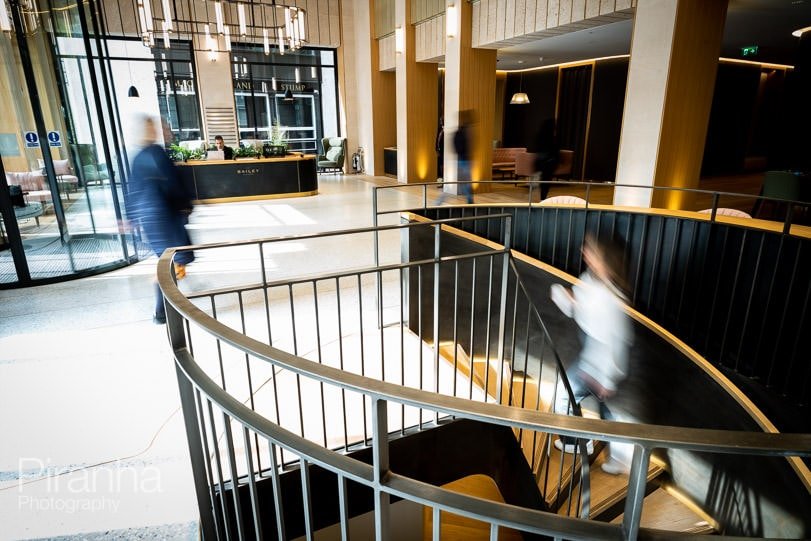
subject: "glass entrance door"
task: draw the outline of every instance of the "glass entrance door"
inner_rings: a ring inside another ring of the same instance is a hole
[[[0,184],[0,206],[3,221],[0,232],[0,287],[58,280],[132,262],[135,252],[132,239],[122,231],[123,190],[116,178],[124,178],[122,164],[117,162],[116,122],[111,105],[110,78],[100,54],[103,45],[90,26],[89,4],[57,1],[49,4],[54,11],[37,10],[34,2],[9,5],[8,29],[0,34],[0,156],[5,183]]]

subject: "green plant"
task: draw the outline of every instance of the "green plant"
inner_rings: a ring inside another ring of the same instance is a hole
[[[286,127],[281,126],[277,119],[274,123],[271,129],[270,136],[270,143],[275,146],[286,146]]]
[[[241,146],[235,149],[234,156],[238,158],[241,157],[255,157],[259,155],[259,154],[255,147],[251,145]]]

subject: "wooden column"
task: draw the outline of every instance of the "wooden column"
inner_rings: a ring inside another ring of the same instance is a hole
[[[693,188],[698,185],[727,5],[727,0],[639,0],[636,9],[616,181],[625,184]],[[690,206],[683,192],[623,188],[615,191],[614,204],[646,207],[683,208]]]
[[[471,177],[474,181],[491,179],[492,157],[492,144],[494,128],[496,81],[496,50],[474,49],[472,45],[472,6],[467,0],[447,0],[446,7],[453,5],[458,12],[457,25],[453,37],[447,38],[446,45],[445,95],[444,100],[445,140],[444,179],[452,182],[457,179],[456,155],[453,149],[453,136],[459,124],[459,112],[466,109],[474,111],[476,122],[473,130],[474,138]],[[474,191],[481,191],[486,188],[474,185]],[[448,191],[456,192],[455,188],[447,187]]]
[[[415,29],[411,20],[411,0],[395,0],[395,27],[402,29],[404,40],[404,51],[396,53],[397,117],[397,144],[398,182],[423,182],[437,179],[436,164],[435,142],[438,113],[438,76],[436,64],[416,62]]]

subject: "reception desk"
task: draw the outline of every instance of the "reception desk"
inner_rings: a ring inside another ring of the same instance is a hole
[[[194,161],[178,164],[179,175],[189,191],[197,202],[208,203],[316,195],[318,190],[316,159],[314,155],[293,154],[285,157],[230,160],[216,160]]]

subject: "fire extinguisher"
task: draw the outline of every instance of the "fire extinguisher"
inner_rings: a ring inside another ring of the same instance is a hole
[[[363,150],[360,146],[357,151],[352,155],[352,168],[355,173],[362,173],[364,165],[363,162]]]

